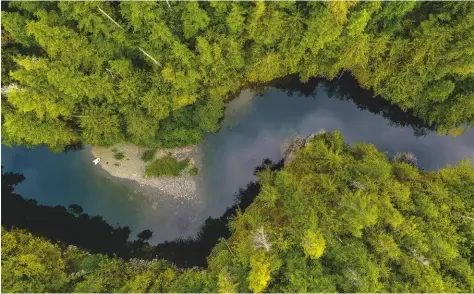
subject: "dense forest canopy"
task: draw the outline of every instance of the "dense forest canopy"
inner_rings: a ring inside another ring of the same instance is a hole
[[[348,71],[364,86],[406,110],[411,110],[422,119],[442,132],[455,130],[462,125],[474,123],[474,3],[470,2],[168,2],[54,2],[11,2],[2,5],[2,113],[3,143],[32,146],[46,144],[55,151],[74,143],[109,145],[125,141],[148,147],[168,147],[200,143],[203,132],[213,132],[218,130],[224,102],[248,85],[266,83],[277,78],[297,73],[302,81],[317,76],[332,79]]]
[[[305,140],[304,145],[281,170],[262,169],[259,173],[261,191],[252,204],[230,222],[231,236],[217,244],[208,258],[208,268],[181,269],[162,260],[123,259],[97,254],[90,254],[77,248],[53,243],[20,230],[2,230],[2,291],[7,292],[207,292],[469,292],[474,292],[474,168],[467,161],[436,171],[424,171],[416,167],[416,158],[410,154],[400,154],[392,158],[378,151],[373,145],[359,143],[350,148],[345,142],[339,132],[314,135]]]

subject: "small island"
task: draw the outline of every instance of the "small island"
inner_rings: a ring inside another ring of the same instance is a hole
[[[192,199],[196,197],[197,176],[199,168],[199,146],[194,146],[181,148],[163,149],[156,150],[144,148],[131,144],[117,144],[111,147],[105,147],[95,146],[90,149],[93,156],[101,158],[99,165],[102,168],[113,177],[135,181],[142,185],[146,185],[152,187],[165,194],[175,198]],[[163,170],[159,169],[163,166]]]

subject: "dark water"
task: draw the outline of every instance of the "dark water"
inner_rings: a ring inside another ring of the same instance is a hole
[[[150,197],[126,182],[111,180],[90,163],[92,159],[86,150],[61,154],[53,154],[43,147],[28,149],[22,147],[8,148],[2,146],[2,163],[5,171],[22,172],[27,179],[16,189],[23,197],[37,199],[41,204],[52,205],[80,204],[89,215],[101,215],[112,224],[130,227],[135,234],[144,229],[150,229],[155,233],[151,243],[188,236],[196,231],[208,216],[220,216],[233,202],[233,196],[239,189],[255,179],[253,172],[265,157],[276,161],[280,159],[285,146],[296,136],[305,136],[322,129],[329,131],[336,129],[340,130],[348,142],[363,141],[374,144],[381,150],[391,155],[397,152],[411,152],[417,155],[420,166],[426,169],[437,169],[465,158],[474,159],[474,132],[470,129],[466,134],[456,137],[438,136],[414,117],[379,99],[373,99],[369,92],[353,86],[345,87],[343,81],[324,83],[313,80],[313,84],[305,85],[298,91],[272,89],[252,99],[252,95],[232,101],[227,110],[227,117],[223,123],[223,129],[218,134],[207,134],[202,148],[203,156],[203,166],[201,170],[200,197],[199,203],[175,201]]]

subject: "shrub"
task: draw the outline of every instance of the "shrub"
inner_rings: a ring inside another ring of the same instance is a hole
[[[324,252],[326,245],[325,239],[324,238],[320,232],[314,232],[310,230],[308,230],[305,235],[302,241],[302,246],[304,250],[305,255],[306,255],[313,259],[318,259]]]
[[[123,160],[121,159],[125,158],[125,156],[123,152],[117,152],[119,153],[114,153],[114,158],[118,160]]]
[[[161,158],[156,159],[146,167],[145,174],[146,177],[155,176],[155,177],[162,176],[179,176],[183,170],[187,167],[189,163],[189,159],[187,158],[179,161],[170,155],[168,155]]]
[[[198,170],[194,165],[189,171],[190,175],[194,176],[198,175]]]
[[[142,161],[146,162],[150,161],[154,158],[156,151],[156,149],[150,149],[143,152],[141,157]]]

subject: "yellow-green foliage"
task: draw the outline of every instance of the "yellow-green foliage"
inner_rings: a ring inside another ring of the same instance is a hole
[[[2,228],[2,284],[1,282],[2,292],[60,292],[67,283],[65,271],[65,265],[61,256],[61,252],[59,247],[43,239],[33,236],[29,233],[16,230],[10,232],[6,231]]]
[[[190,175],[194,176],[198,175],[198,171],[199,172],[197,168],[194,166],[190,168],[189,171]]]
[[[315,232],[311,230],[308,230],[305,235],[303,239],[301,244],[304,250],[304,253],[308,256],[313,259],[318,259],[324,252],[324,248],[325,250],[326,243],[324,238],[320,232]]]
[[[249,288],[254,292],[258,293],[263,292],[267,286],[271,278],[270,273],[270,264],[266,258],[266,256],[263,251],[259,251],[250,258],[250,266],[251,268],[248,276]]]
[[[295,159],[279,171],[264,170],[259,174],[262,190],[249,207],[230,222],[231,236],[217,244],[208,259],[209,268],[203,269],[178,269],[164,261],[131,261],[64,248],[21,231],[2,232],[2,291],[8,292],[264,292],[474,292],[474,167],[467,161],[436,171],[424,171],[397,158],[391,159],[372,145],[361,143],[348,147],[339,131],[315,136],[297,153]]]
[[[218,275],[218,292],[221,293],[233,293],[237,292],[236,284],[232,282],[229,272],[225,270],[222,270]]]
[[[471,292],[474,288],[473,268],[474,214],[474,169],[469,162],[462,162],[456,167],[448,167],[438,172],[421,170],[396,158],[392,160],[369,144],[360,143],[351,147],[346,144],[339,132],[318,135],[296,153],[295,159],[277,172],[265,171],[260,174],[262,191],[244,213],[233,220],[230,225],[233,233],[227,242],[236,256],[229,255],[227,246],[218,246],[209,261],[213,271],[217,272],[219,268],[227,267],[237,281],[248,280],[249,285],[239,284],[238,291],[301,292],[456,292],[464,291]],[[255,230],[263,225],[270,247],[269,252],[256,248],[253,238]]]
[[[474,84],[473,80],[474,2],[440,2],[354,1],[304,2],[291,1],[255,2],[174,2],[171,9],[163,2],[126,2],[120,3],[80,1],[42,2],[34,5],[11,1],[2,13],[2,81],[15,84],[12,91],[2,97],[2,144],[47,145],[56,151],[75,141],[109,146],[124,141],[148,147],[167,147],[195,144],[202,141],[204,132],[216,132],[219,128],[219,120],[223,114],[224,101],[250,83],[263,83],[291,74],[297,74],[304,80],[314,77],[336,78],[343,71],[351,73],[364,86],[404,109],[410,109],[426,122],[435,126],[442,132],[452,131],[465,124],[474,124]]]

